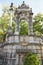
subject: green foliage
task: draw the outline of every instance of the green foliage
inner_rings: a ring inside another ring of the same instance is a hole
[[[15,22],[13,20],[12,25],[13,34],[15,31]]]
[[[39,13],[34,17],[34,18],[35,21],[40,22],[38,21],[43,21],[43,14]]]
[[[41,23],[43,22],[43,14],[39,13],[32,19],[34,20],[33,23],[33,30],[36,35],[39,36],[43,34],[43,30],[42,26],[43,26]]]
[[[6,14],[2,15],[2,17],[0,19],[1,20],[0,23],[1,27],[0,25],[0,30],[1,28],[3,32],[6,32],[8,26],[9,16],[8,14]]]
[[[37,55],[30,52],[28,53],[24,56],[23,62],[24,60],[24,65],[39,65],[39,59]]]
[[[20,35],[28,35],[28,24],[25,20],[21,20],[20,27]]]
[[[7,35],[3,34],[0,34],[0,42],[6,41],[5,40],[5,36]]]

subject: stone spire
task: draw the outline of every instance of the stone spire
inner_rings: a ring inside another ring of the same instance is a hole
[[[14,11],[13,10],[13,3],[11,3],[9,11],[10,10]]]
[[[12,20],[13,8],[13,3],[11,3],[9,11],[10,11],[10,17],[9,26],[12,26]]]
[[[25,1],[23,1],[23,4],[25,4]]]
[[[14,33],[12,31],[12,20],[13,8],[13,3],[11,3],[9,11],[10,13],[10,18],[9,22],[8,29],[7,33],[10,34]]]

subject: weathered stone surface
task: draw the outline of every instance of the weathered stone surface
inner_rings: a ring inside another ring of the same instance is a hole
[[[0,43],[0,55],[1,53],[0,57],[2,55],[3,60],[2,60],[4,63],[4,65],[23,65],[22,59],[23,59],[24,54],[27,54],[25,53],[32,51],[30,52],[35,53],[39,56],[40,64],[42,64],[43,58],[43,38],[35,36],[33,33],[32,19],[32,15],[33,15],[31,7],[30,9],[29,6],[27,6],[23,1],[23,4],[17,8],[16,13],[15,11],[16,17],[16,25],[15,34],[12,33],[12,30],[10,26],[8,28],[7,35],[6,33],[5,41],[2,43]],[[27,20],[28,24],[28,36],[23,36],[19,35],[19,26],[20,20],[21,18],[25,18]],[[25,13],[23,13],[21,12],[25,11]],[[1,57],[0,59],[1,61]],[[11,7],[12,7],[12,6],[11,5]],[[17,33],[18,33],[18,34],[17,35]]]

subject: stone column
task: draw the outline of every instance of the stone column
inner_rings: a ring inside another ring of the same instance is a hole
[[[28,21],[28,33],[29,35],[33,35],[33,28],[32,19],[32,15],[30,15]]]
[[[18,58],[18,65],[20,65],[20,57],[21,55],[19,53]]]
[[[12,20],[13,8],[13,3],[11,3],[9,11],[10,11],[10,17],[9,26],[12,26]]]
[[[21,55],[20,60],[20,65],[23,65],[23,55]]]
[[[9,26],[12,27],[12,9],[10,12],[10,17]]]
[[[13,8],[13,3],[11,3],[9,11],[10,13],[10,18],[9,22],[8,29],[7,33],[10,34],[14,33],[12,31],[12,20]]]
[[[19,35],[19,14],[16,18],[16,25],[15,30],[15,34]]]

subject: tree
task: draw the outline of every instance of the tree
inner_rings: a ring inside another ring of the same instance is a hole
[[[3,32],[1,33],[6,33],[7,29],[8,29],[8,25],[10,18],[10,14],[7,6],[4,6],[3,9],[3,13],[1,17],[0,18],[0,33]],[[12,23],[13,21],[12,26],[13,31],[15,29],[14,26],[15,26],[14,21],[15,17],[13,12],[12,18],[13,17]],[[16,9],[14,6],[14,11]]]
[[[10,18],[10,14],[7,6],[4,6],[3,9],[3,13],[1,17],[0,18],[0,43],[2,41],[6,34],[8,27],[9,20]],[[12,29],[14,33],[15,31],[15,27],[14,18],[15,20],[14,12],[12,16],[13,16],[12,25]],[[17,7],[14,7],[14,11],[16,8]]]
[[[23,64],[24,62],[24,65],[39,65],[39,60],[37,55],[31,52],[27,53],[24,57],[23,62],[24,60]]]
[[[35,16],[34,15],[33,21],[34,19],[33,24],[33,29],[34,33],[38,36],[43,35],[43,27],[42,29],[43,24],[41,24],[43,21],[43,14],[39,13]]]

